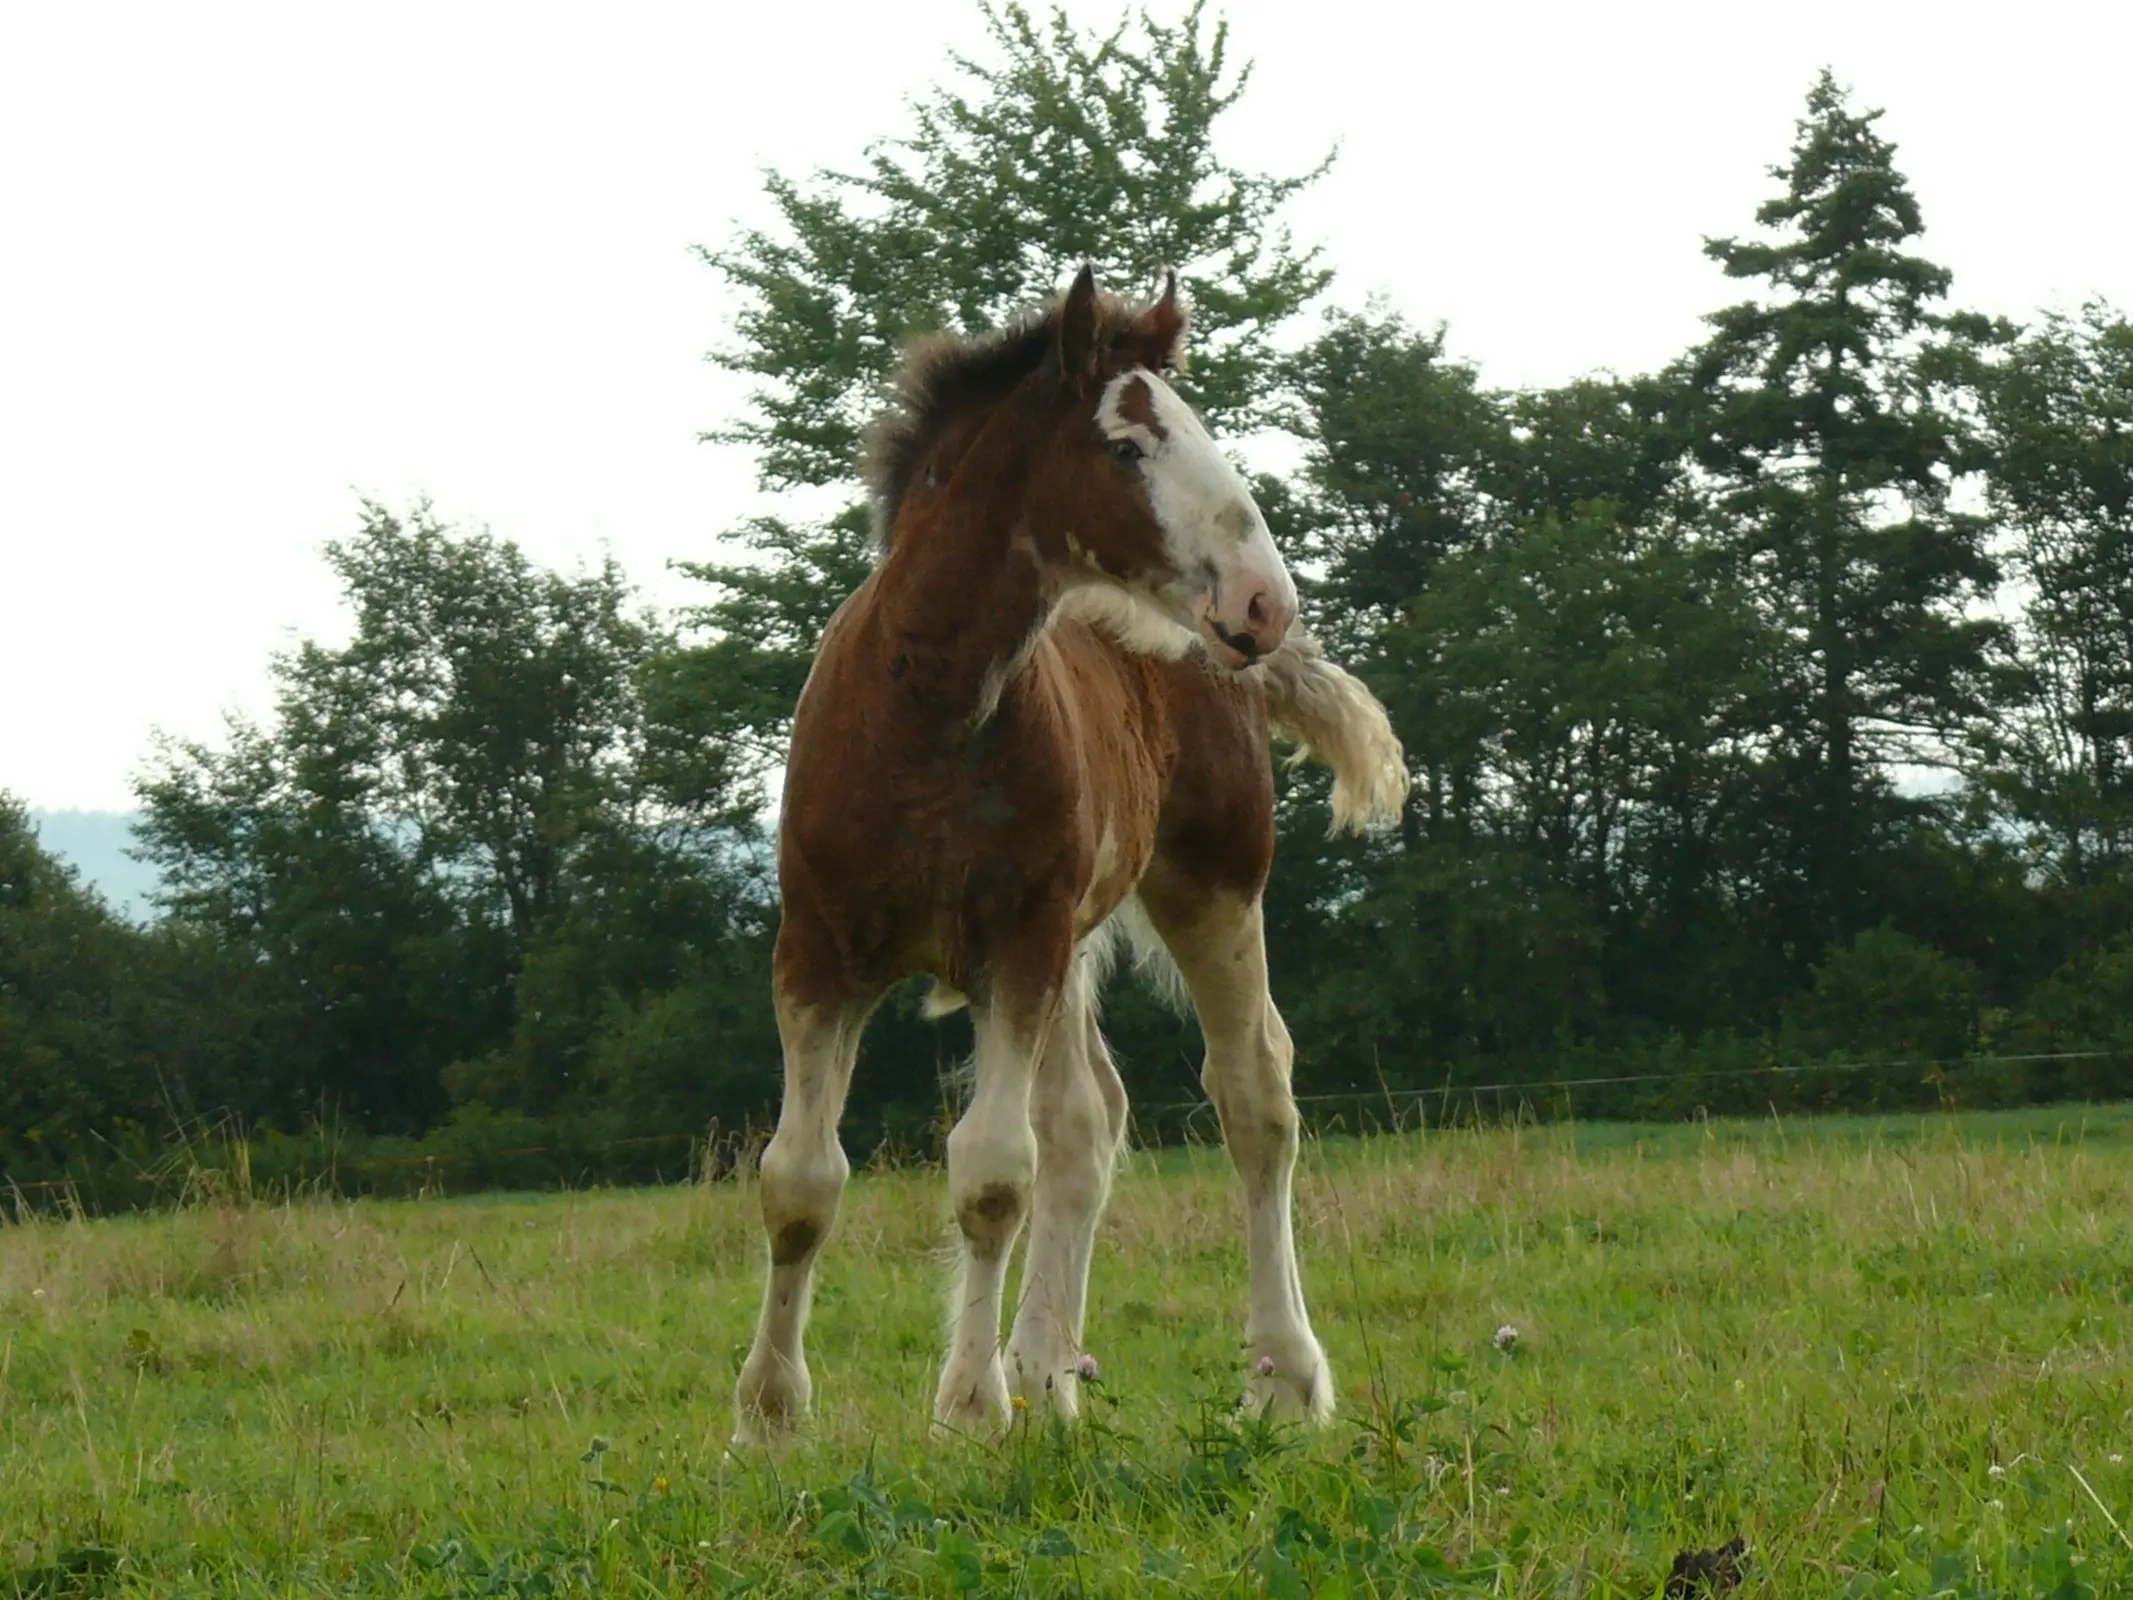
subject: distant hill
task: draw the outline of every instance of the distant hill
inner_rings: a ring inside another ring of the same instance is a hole
[[[149,897],[158,882],[154,870],[126,854],[135,846],[133,831],[138,812],[60,810],[48,811],[33,810],[28,814],[45,848],[78,871],[83,882],[98,891],[118,913],[135,921],[147,921],[154,913]]]

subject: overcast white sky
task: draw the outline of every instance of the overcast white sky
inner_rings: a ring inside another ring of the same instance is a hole
[[[969,0],[561,8],[441,3],[242,7],[197,0],[192,5],[10,5],[0,24],[0,787],[43,807],[126,807],[153,728],[212,739],[225,709],[262,707],[269,651],[341,627],[318,546],[354,526],[359,493],[401,504],[419,494],[565,565],[612,550],[654,597],[685,594],[664,563],[704,555],[755,499],[748,461],[695,439],[739,404],[740,389],[703,362],[731,308],[690,250],[760,216],[759,172],[851,161],[868,138],[901,129],[903,98],[945,74],[945,50],[982,41]],[[2125,95],[2133,6],[2044,3],[1984,10],[1915,4],[1416,6],[1357,0],[1234,0],[1224,11],[1258,74],[1226,146],[1241,163],[1293,170],[1340,141],[1336,170],[1294,214],[1300,236],[1327,245],[1345,303],[1381,290],[1505,385],[1651,366],[1684,348],[1728,289],[1699,254],[1702,235],[1747,231],[1817,67],[1828,62],[1885,121],[1927,211],[1927,252],[1956,269],[1958,301],[2014,315],[2098,293],[2133,308],[2133,139]],[[1119,8],[1076,1],[1076,17],[1107,24]]]

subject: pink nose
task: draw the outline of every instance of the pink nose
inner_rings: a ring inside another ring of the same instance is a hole
[[[1269,653],[1280,645],[1296,614],[1296,603],[1279,595],[1272,588],[1262,586],[1254,591],[1247,602],[1245,615],[1248,630],[1258,646],[1258,654]]]
[[[1259,581],[1249,588],[1241,608],[1226,607],[1208,620],[1218,640],[1248,665],[1278,648],[1295,618],[1296,602],[1273,585]]]

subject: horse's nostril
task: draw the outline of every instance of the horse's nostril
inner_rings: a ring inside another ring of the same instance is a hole
[[[1266,592],[1260,591],[1253,594],[1248,603],[1246,613],[1248,625],[1255,630],[1262,629],[1268,625],[1270,618],[1270,609]]]

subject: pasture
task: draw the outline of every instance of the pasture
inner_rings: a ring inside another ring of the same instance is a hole
[[[1309,1434],[1236,1418],[1245,1271],[1236,1180],[1214,1147],[1130,1156],[1099,1239],[1086,1342],[1102,1369],[1074,1433],[1022,1414],[1006,1437],[934,1437],[925,1424],[941,1347],[948,1203],[938,1171],[858,1175],[825,1258],[810,1342],[819,1413],[802,1438],[766,1454],[728,1457],[731,1391],[757,1308],[762,1237],[749,1185],[386,1202],[204,1200],[167,1215],[0,1225],[0,1595],[145,1594],[1658,1595],[1677,1552],[1748,1541],[1735,1596],[2083,1596],[2133,1592],[2133,1402],[2127,1317],[2133,1270],[2133,1113],[2117,1108],[1951,1118],[1467,1131],[1308,1143],[1298,1171],[1297,1226],[1314,1316],[1342,1389],[1337,1423]]]

